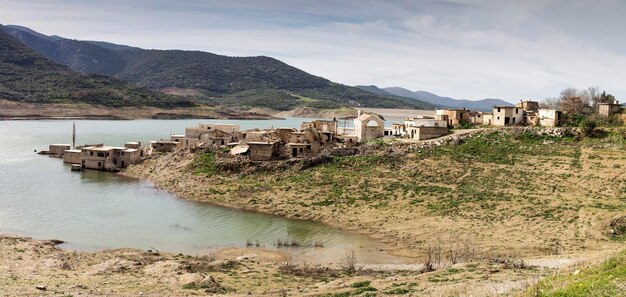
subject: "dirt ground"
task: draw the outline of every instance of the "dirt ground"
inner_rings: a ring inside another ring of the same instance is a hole
[[[79,252],[67,251],[54,246],[59,242],[34,240],[29,238],[0,236],[0,296],[195,296],[200,295],[227,296],[347,296],[353,293],[372,296],[400,295],[411,296],[494,296],[507,292],[516,292],[555,269],[537,266],[510,259],[495,259],[490,262],[478,262],[453,265],[442,270],[427,272],[359,269],[351,274],[341,269],[284,263],[284,256],[276,252],[251,249],[230,249],[217,252],[213,255],[197,257],[128,249],[121,249],[96,252]],[[557,263],[559,259],[553,258],[543,262]]]
[[[238,111],[206,106],[195,107],[191,108],[175,108],[167,109],[151,107],[128,107],[116,108],[84,104],[37,104],[21,103],[4,100],[0,100],[0,120],[21,120],[44,119],[90,119],[113,120],[144,119],[187,119],[192,118],[213,119],[267,119],[272,117],[266,114],[244,111]]]

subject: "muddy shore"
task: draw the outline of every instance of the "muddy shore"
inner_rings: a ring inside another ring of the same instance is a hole
[[[202,106],[187,108],[171,108],[141,107],[124,107],[116,108],[104,106],[81,104],[40,104],[22,103],[4,100],[0,100],[0,120],[65,120],[69,119],[78,120],[122,120],[145,119],[240,119],[255,120],[276,119],[273,115],[250,111],[235,110],[218,107]]]

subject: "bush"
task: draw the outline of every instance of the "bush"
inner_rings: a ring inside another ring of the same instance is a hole
[[[597,122],[594,120],[589,119],[585,119],[580,122],[579,126],[584,136],[590,137],[594,135],[595,129],[597,126]]]

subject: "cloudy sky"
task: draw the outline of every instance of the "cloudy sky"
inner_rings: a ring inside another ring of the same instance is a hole
[[[0,23],[23,25],[45,34],[77,39],[100,40],[148,48],[201,50],[232,56],[267,55],[314,74],[348,85],[371,84],[383,87],[400,86],[413,90],[425,90],[441,95],[467,99],[502,98],[512,102],[527,98],[539,99],[557,95],[563,88],[597,86],[622,98],[626,97],[626,17],[626,1],[618,0],[595,1],[557,0],[418,1],[339,0],[335,1],[261,0],[240,1],[182,0],[0,0]]]

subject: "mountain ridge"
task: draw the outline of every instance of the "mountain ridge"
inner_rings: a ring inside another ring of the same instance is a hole
[[[501,99],[489,98],[478,100],[455,99],[455,98],[441,96],[425,91],[411,91],[407,89],[399,87],[387,87],[380,89],[392,94],[426,102],[437,105],[453,108],[464,108],[482,111],[491,111],[494,105],[513,106],[514,104]]]
[[[196,105],[193,100],[152,92],[120,80],[97,74],[81,74],[72,70],[68,67],[49,60],[26,46],[18,40],[5,32],[0,24],[0,99],[31,103],[58,103],[79,102],[117,107],[128,106],[183,107]]]
[[[80,72],[108,75],[155,91],[168,90],[178,90],[198,100],[212,105],[262,107],[280,110],[288,110],[298,107],[310,107],[324,109],[330,109],[350,106],[362,107],[425,109],[433,109],[435,105],[417,100],[403,97],[378,95],[356,88],[335,83],[322,77],[313,75],[273,58],[264,56],[252,57],[229,57],[201,51],[167,50],[148,50],[100,41],[84,41],[65,39],[53,40],[49,37],[33,34],[29,28],[13,26],[4,29],[23,43],[50,59]]]

